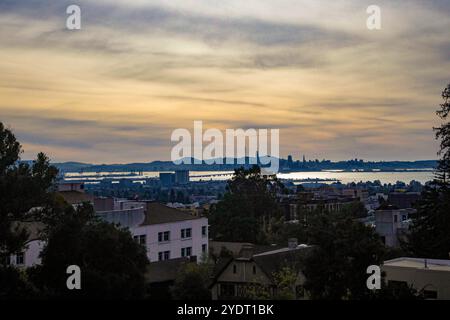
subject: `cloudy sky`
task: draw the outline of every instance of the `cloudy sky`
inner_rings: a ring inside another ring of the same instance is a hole
[[[450,3],[446,0],[370,0],[133,0],[60,1],[42,0],[0,0],[0,121],[11,127],[24,146],[23,158],[28,159],[41,150],[57,161],[78,161],[100,163],[132,162],[170,159],[171,133],[176,128],[192,129],[194,120],[203,120],[205,128],[280,128],[281,155],[339,160],[357,157],[369,160],[418,159],[435,159],[437,147],[431,127],[438,125],[434,112],[440,103],[440,93],[450,79]],[[66,29],[66,6],[76,3],[81,7],[82,29],[74,32]],[[382,9],[382,30],[372,32],[366,28],[367,8],[371,4],[377,4]]]

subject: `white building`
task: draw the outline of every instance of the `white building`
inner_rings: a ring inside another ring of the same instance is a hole
[[[19,227],[19,229],[25,229],[29,235],[28,239],[23,250],[8,257],[6,263],[20,268],[25,267],[31,267],[40,264],[41,260],[39,256],[45,244],[45,242],[40,239],[40,232],[43,230],[44,226],[41,222],[22,222],[18,223],[16,222],[13,226],[14,228]]]
[[[188,213],[154,202],[128,201],[121,199],[116,199],[106,204],[100,203],[103,208],[110,207],[114,210],[95,212],[99,217],[109,222],[116,223],[129,228],[135,240],[146,247],[148,260],[152,262],[187,257],[196,257],[199,261],[208,251],[208,218],[193,216]],[[29,238],[23,251],[7,258],[7,264],[23,267],[31,267],[41,263],[39,256],[45,244],[40,238],[40,232],[45,226],[40,222],[20,222],[20,227],[26,229],[29,234]]]
[[[101,218],[107,221],[120,224],[129,228],[135,240],[147,248],[147,256],[150,262],[193,256],[200,258],[208,252],[208,219],[204,217],[199,217],[193,216],[188,213],[154,202],[141,202],[145,207],[137,206],[129,209],[98,212],[97,213]]]
[[[382,270],[386,273],[386,281],[392,286],[405,286],[412,287],[415,289],[427,299],[450,300],[450,260],[423,259],[404,257],[383,262]]]
[[[403,238],[408,231],[409,226],[410,222],[410,215],[416,211],[413,209],[395,209],[389,208],[385,210],[375,210],[375,219],[376,231],[381,237],[385,245],[391,247],[398,247],[400,243],[399,239]]]

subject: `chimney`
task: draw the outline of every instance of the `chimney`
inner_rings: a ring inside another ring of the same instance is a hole
[[[240,258],[251,259],[254,253],[254,246],[251,244],[244,244],[241,249],[239,253],[239,256]]]
[[[291,249],[296,249],[298,246],[298,242],[297,238],[289,238],[288,241],[288,248]]]

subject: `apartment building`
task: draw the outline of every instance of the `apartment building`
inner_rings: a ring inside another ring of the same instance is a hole
[[[135,240],[147,248],[147,255],[150,262],[161,261],[178,258],[195,256],[199,258],[208,253],[208,219],[200,216],[194,216],[186,212],[159,203],[148,201],[132,201],[133,205],[122,203],[120,207],[115,206],[115,210],[97,212],[98,216],[107,221],[119,224],[129,228]]]

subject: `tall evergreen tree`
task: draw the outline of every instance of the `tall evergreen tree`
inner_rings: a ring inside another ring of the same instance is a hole
[[[53,194],[49,192],[54,183],[58,172],[56,168],[50,165],[49,160],[43,153],[38,154],[37,158],[30,166],[28,163],[20,162],[20,156],[22,152],[22,148],[11,130],[7,128],[0,121],[0,265],[4,263],[6,256],[10,255],[22,250],[28,236],[24,229],[18,228],[13,228],[14,221],[25,221],[33,218],[33,214],[30,210],[37,207],[42,207],[51,201]]]
[[[29,235],[17,222],[26,221],[35,218],[31,208],[44,207],[52,198],[51,188],[57,175],[57,169],[49,164],[49,159],[42,153],[38,154],[37,158],[31,165],[20,161],[20,156],[23,149],[11,130],[7,128],[0,121],[0,299],[23,298],[37,297],[37,292],[24,273],[12,266],[7,265],[7,257],[23,250]]]
[[[450,122],[447,120],[450,113],[450,83],[443,91],[442,95],[443,101],[437,114],[443,122],[440,127],[434,129],[436,133],[436,139],[440,140],[440,149],[439,153],[440,157],[436,171],[436,176],[433,182],[426,186],[422,194],[422,198],[418,203],[417,208],[417,212],[413,217],[413,222],[410,228],[410,234],[407,241],[404,245],[411,254],[418,257],[449,259],[450,249]]]

